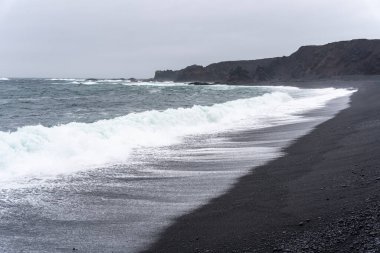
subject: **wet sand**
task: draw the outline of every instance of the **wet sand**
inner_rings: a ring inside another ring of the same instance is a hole
[[[284,150],[285,155],[253,170],[247,175],[242,177],[228,192],[214,199],[207,204],[179,218],[161,234],[157,241],[144,252],[380,252],[380,227],[379,223],[380,191],[380,80],[358,80],[350,81],[299,83],[300,86],[318,87],[323,86],[343,86],[354,87],[359,90],[352,96],[351,106],[343,110],[333,118],[319,125],[308,134],[300,138]]]

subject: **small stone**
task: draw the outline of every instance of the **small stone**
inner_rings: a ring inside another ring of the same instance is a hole
[[[297,225],[300,226],[304,226],[304,222],[301,222]]]

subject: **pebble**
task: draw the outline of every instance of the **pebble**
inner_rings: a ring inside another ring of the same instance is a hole
[[[373,196],[369,202],[366,201],[365,206],[358,209],[351,209],[344,212],[341,216],[329,221],[328,223],[324,224],[322,219],[317,223],[308,229],[298,230],[297,234],[292,238],[280,239],[275,245],[281,246],[282,249],[287,249],[291,252],[357,252],[376,253],[380,252],[380,239],[379,235],[380,227],[380,202],[377,196]],[[303,222],[299,222],[298,226],[304,226],[308,219]],[[277,252],[285,252],[283,250]]]

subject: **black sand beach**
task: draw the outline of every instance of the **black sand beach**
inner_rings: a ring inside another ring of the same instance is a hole
[[[146,252],[380,252],[380,143],[380,80],[364,81],[356,80],[306,84],[312,86],[347,86],[359,89],[352,97],[351,106],[317,127],[309,134],[299,139],[283,151],[286,155],[265,165],[254,169],[250,174],[243,177],[225,194],[216,198],[206,205],[176,220]]]

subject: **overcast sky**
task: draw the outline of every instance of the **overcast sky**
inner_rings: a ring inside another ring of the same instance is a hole
[[[328,42],[358,38],[380,38],[380,0],[211,0],[0,0],[0,77],[152,77],[156,69],[178,69],[194,63],[204,65],[225,60],[252,59],[288,55],[302,45],[323,44]]]

